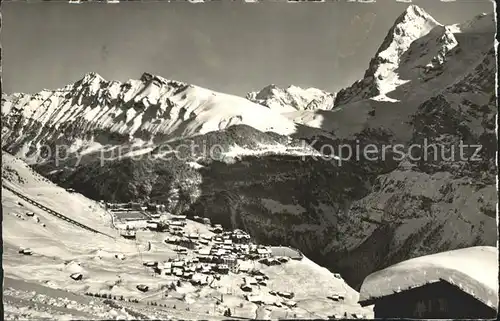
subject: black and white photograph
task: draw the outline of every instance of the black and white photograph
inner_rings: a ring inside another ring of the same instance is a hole
[[[262,0],[181,1],[67,0],[6,0],[1,3],[1,119],[3,320],[169,320],[488,319],[497,319],[499,290],[498,245],[497,79],[496,2],[489,0],[339,0],[310,1]]]

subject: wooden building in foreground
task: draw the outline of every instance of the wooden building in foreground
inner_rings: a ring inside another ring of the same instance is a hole
[[[480,246],[456,250],[410,259],[369,275],[364,281],[360,293],[359,303],[363,306],[374,305],[375,318],[445,319],[487,319],[496,318],[498,306],[498,253],[495,247]]]

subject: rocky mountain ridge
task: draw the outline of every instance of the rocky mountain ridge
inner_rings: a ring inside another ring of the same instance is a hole
[[[280,112],[287,112],[299,110],[328,110],[332,109],[335,98],[335,94],[326,92],[316,88],[309,88],[305,89],[291,85],[286,88],[280,88],[272,83],[258,92],[251,92],[245,97],[251,101],[270,108]]]
[[[195,86],[145,73],[139,80],[130,80],[124,83],[116,81],[107,81],[95,73],[88,73],[80,80],[59,90],[45,90],[34,95],[16,94],[2,97],[2,144],[8,151],[21,157],[38,156],[41,146],[57,144],[69,145],[74,152],[82,152],[89,148],[100,148],[105,145],[116,145],[133,142],[139,144],[163,142],[173,138],[187,137],[223,129],[236,124],[246,124],[263,131],[272,131],[283,134],[293,133],[296,125],[284,116],[265,107],[236,96],[219,93]]]

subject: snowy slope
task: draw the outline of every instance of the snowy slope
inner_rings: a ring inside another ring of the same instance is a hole
[[[16,314],[26,309],[26,302],[19,302],[16,297],[24,295],[18,292],[21,287],[33,291],[40,289],[40,285],[46,286],[40,291],[47,295],[54,289],[66,290],[71,292],[57,292],[60,300],[67,297],[76,299],[74,294],[95,293],[105,293],[114,297],[137,298],[143,300],[143,304],[132,305],[132,309],[139,309],[154,319],[168,319],[164,313],[178,313],[180,318],[201,319],[205,318],[216,319],[224,312],[207,308],[213,307],[217,299],[224,295],[224,305],[238,310],[238,316],[252,318],[259,307],[245,300],[245,293],[239,289],[246,274],[229,273],[214,283],[213,287],[196,287],[183,280],[182,285],[165,293],[165,286],[173,281],[177,282],[177,277],[158,277],[142,264],[146,261],[161,261],[178,257],[173,246],[165,244],[163,240],[171,234],[137,231],[137,240],[133,241],[118,237],[120,232],[111,229],[108,213],[99,204],[76,193],[70,193],[45,179],[31,170],[23,161],[3,151],[2,156],[2,183],[7,184],[29,197],[73,218],[116,236],[114,240],[82,230],[31,205],[6,189],[2,189],[3,229],[4,252],[3,257],[3,267],[10,284],[7,295],[9,299],[6,306],[10,314]],[[332,303],[326,296],[343,295],[345,300],[336,304],[333,309],[337,313],[360,313],[371,316],[372,310],[360,307],[357,303],[359,295],[341,279],[304,257],[301,261],[291,261],[281,266],[269,266],[252,260],[238,260],[239,264],[258,269],[269,277],[267,285],[252,288],[253,294],[271,297],[272,301],[279,301],[279,297],[268,295],[269,290],[293,292],[297,308],[270,307],[281,318],[288,313],[304,318],[311,313],[325,318],[332,313]],[[207,225],[188,220],[185,232],[213,236]],[[148,300],[167,304],[157,316],[155,308],[145,305]],[[20,247],[33,249],[33,256],[27,256],[17,253]],[[142,293],[135,288],[139,284],[146,284],[150,288],[148,293]],[[83,279],[77,282],[69,277],[73,273],[82,273]],[[33,211],[40,222],[25,214],[29,211]],[[94,318],[113,319],[104,313]],[[117,258],[116,254],[124,254],[124,260]],[[114,299],[116,304],[120,305],[126,302]],[[28,282],[24,285],[11,286],[19,282]],[[187,257],[194,257],[194,252],[190,251]]]
[[[247,99],[253,102],[266,106],[279,112],[289,112],[299,110],[314,110],[321,109],[328,110],[333,108],[333,103],[335,98],[335,94],[326,92],[316,88],[309,88],[305,89],[291,85],[286,88],[280,88],[273,84],[265,87],[260,92],[251,92],[247,94]]]
[[[14,94],[3,98],[2,109],[3,127],[2,144],[11,151],[22,156],[34,151],[45,143],[53,143],[59,140],[70,142],[77,150],[94,146],[127,142],[135,140],[139,142],[162,141],[175,137],[185,137],[223,129],[236,124],[246,124],[263,131],[271,131],[282,134],[290,134],[295,130],[295,124],[277,112],[239,97],[211,91],[203,88],[147,74],[143,75],[140,80],[130,80],[124,83],[113,81],[107,81],[95,73],[87,73],[84,78],[71,85],[55,90],[45,90],[34,95],[22,94]]]

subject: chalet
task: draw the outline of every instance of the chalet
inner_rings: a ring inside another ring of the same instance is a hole
[[[194,249],[196,243],[194,242],[188,238],[181,238],[178,243],[181,246],[186,247],[184,248]]]
[[[248,272],[249,268],[250,267],[244,266],[238,266],[238,271],[244,273]]]
[[[199,239],[199,235],[195,233],[192,233],[188,235],[188,238],[192,240],[197,240]]]
[[[204,245],[208,245],[209,243],[209,241],[204,239],[200,239],[199,242],[200,244]]]
[[[265,304],[266,302],[266,300],[262,297],[264,296],[258,295],[247,295],[246,298],[249,301],[255,304],[260,305]]]
[[[260,275],[258,275],[253,278],[257,281],[255,282],[260,282],[264,281],[264,277]]]
[[[36,214],[33,212],[28,212],[27,211],[26,216],[31,217],[32,217]]]
[[[185,222],[187,217],[184,215],[172,215],[170,219],[171,221],[184,222]]]
[[[208,277],[205,275],[199,273],[195,273],[191,278],[191,284],[196,285],[201,285],[201,286],[209,284],[208,283]]]
[[[66,191],[70,193],[72,193],[76,192],[75,189],[71,188],[67,188]]]
[[[222,257],[223,256],[227,254],[225,253],[227,253],[225,249],[218,249],[214,254],[214,256]]]
[[[221,259],[223,259],[223,263],[231,268],[234,268],[236,266],[237,262],[236,258],[228,256],[226,256]]]
[[[252,287],[249,284],[245,283],[240,286],[240,287],[242,291],[246,292],[250,292],[252,291]]]
[[[204,263],[209,263],[211,260],[211,258],[207,255],[198,255],[199,262]]]
[[[257,285],[258,283],[258,281],[253,277],[245,277],[244,280],[245,283],[251,285]]]
[[[160,276],[170,276],[172,273],[172,269],[167,268],[165,269],[161,269],[159,272]]]
[[[192,266],[186,267],[184,269],[185,272],[193,272],[193,274],[196,270],[196,268],[193,264]]]
[[[211,223],[210,219],[208,218],[202,218],[202,223],[206,225],[210,225]]]
[[[176,227],[176,226],[178,227],[182,227],[186,225],[186,222],[184,221],[170,221],[169,224],[169,226]]]
[[[298,304],[294,301],[290,300],[285,300],[287,301],[283,301],[282,304],[288,307],[292,308],[296,306]]]
[[[121,253],[117,254],[115,254],[115,258],[119,259],[120,260],[125,260],[125,255]]]
[[[152,261],[145,261],[147,262],[143,262],[143,265],[147,267],[154,267],[158,266],[158,262]]]
[[[212,271],[212,267],[210,266],[204,265],[203,267],[202,265],[201,273],[206,274],[210,274]]]
[[[249,243],[251,239],[249,235],[234,235],[232,239],[234,243],[245,244]]]
[[[434,254],[410,259],[369,275],[364,281],[361,287],[359,303],[363,306],[374,305],[375,318],[447,319],[486,319],[495,318],[497,314],[498,298],[498,250],[494,247],[478,246]]]
[[[223,232],[223,228],[221,227],[214,227],[212,230],[212,232],[218,234]]]
[[[281,263],[286,263],[290,260],[286,257],[278,257],[277,260]]]
[[[182,226],[176,226],[171,224],[174,222],[170,222],[169,225],[168,229],[171,234],[177,234],[175,233],[180,232],[184,229],[183,228]]]
[[[271,253],[268,249],[264,248],[259,248],[256,250],[256,254],[261,258],[265,258],[270,257]]]
[[[274,258],[270,258],[266,257],[262,259],[259,262],[264,264],[268,266],[272,266],[281,265],[281,262],[278,260]]]
[[[184,276],[183,275],[183,270],[179,268],[176,268],[172,270],[172,272],[175,276],[180,277]]]
[[[209,263],[219,264],[223,264],[224,262],[224,260],[223,260],[222,256],[213,255],[212,258],[211,262]]]
[[[211,251],[211,248],[203,248],[201,249],[200,249],[197,251],[199,255],[206,255],[206,256],[210,255]]]
[[[127,239],[136,239],[136,231],[131,229],[124,229],[126,230],[121,230],[120,233],[121,236]]]
[[[290,292],[277,292],[278,295],[285,298],[290,299],[292,299],[294,296],[294,294]]]
[[[178,244],[179,240],[179,238],[174,236],[169,236],[171,237],[167,237],[164,241],[165,243],[172,244]]]
[[[74,273],[69,276],[74,280],[81,280],[83,277],[84,276],[80,273]]]
[[[172,268],[172,262],[159,262],[156,267],[157,270],[170,269]]]
[[[27,248],[25,249],[20,249],[19,252],[21,254],[28,255],[32,255],[33,253],[33,251],[31,249]]]
[[[138,284],[136,288],[140,291],[142,292],[146,292],[150,289],[149,288],[148,286],[143,284]]]
[[[175,251],[179,254],[187,254],[187,249],[182,247],[176,247]]]
[[[327,298],[333,301],[337,301],[336,302],[344,300],[344,296],[340,295],[330,295],[332,296],[327,296]]]
[[[157,231],[159,228],[159,224],[155,222],[156,223],[148,223],[146,227],[150,230]]]
[[[183,268],[185,266],[185,262],[183,261],[176,261],[171,263],[173,268]]]
[[[228,266],[224,264],[220,264],[216,266],[216,271],[222,274],[227,274],[229,271],[229,266]]]
[[[151,203],[147,203],[149,204],[146,204],[146,210],[150,212],[157,212],[159,208],[159,205]]]

